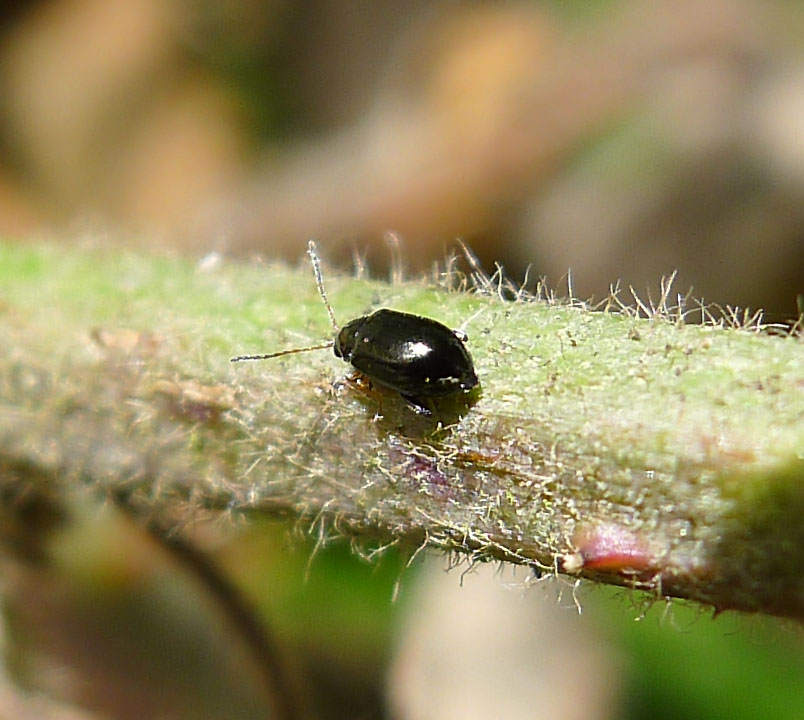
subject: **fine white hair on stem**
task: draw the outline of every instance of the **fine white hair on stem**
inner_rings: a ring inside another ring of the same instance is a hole
[[[384,239],[389,250],[391,260],[390,281],[392,285],[398,285],[402,283],[404,279],[404,264],[402,259],[401,246],[401,240],[398,233],[391,231],[384,232]]]

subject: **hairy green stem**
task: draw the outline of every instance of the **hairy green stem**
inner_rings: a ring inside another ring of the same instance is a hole
[[[715,606],[804,619],[804,346],[798,338],[774,336],[755,327],[686,324],[666,296],[640,313],[625,311],[613,298],[608,309],[513,295],[513,290],[481,278],[475,292],[454,291],[462,276],[447,271],[433,283],[380,283],[329,275],[327,290],[341,323],[382,306],[428,315],[467,332],[482,390],[466,404],[441,404],[434,419],[418,415],[398,396],[351,380],[349,367],[324,350],[250,364],[230,364],[230,356],[271,351],[328,340],[333,333],[308,267],[202,263],[109,250],[0,245],[0,516],[7,516],[31,488],[53,497],[81,486],[180,525],[187,512],[262,513],[294,517],[328,537],[339,534],[378,545],[395,544],[413,551],[425,545],[468,554],[475,560],[497,559],[689,599]]]

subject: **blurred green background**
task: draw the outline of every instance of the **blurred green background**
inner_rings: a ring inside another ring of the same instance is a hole
[[[196,543],[236,584],[272,635],[305,716],[327,718],[442,717],[571,717],[623,719],[799,718],[804,704],[804,657],[801,628],[789,621],[730,614],[714,617],[710,610],[660,602],[622,589],[573,586],[574,580],[535,579],[524,569],[459,565],[447,572],[444,557],[424,553],[407,569],[408,556],[390,549],[370,560],[362,559],[343,541],[316,549],[315,539],[282,523],[260,521],[238,529],[216,525],[200,524],[190,533]],[[44,690],[79,717],[163,717],[268,718],[259,660],[244,644],[240,629],[196,572],[111,509],[81,507],[53,537],[47,565],[7,575],[5,611],[9,629],[6,645],[7,676],[27,691]],[[28,717],[14,704],[0,705],[8,717]]]

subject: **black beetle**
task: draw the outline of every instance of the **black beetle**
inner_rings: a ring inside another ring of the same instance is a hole
[[[267,359],[289,354],[332,347],[336,356],[348,362],[370,380],[400,393],[418,413],[431,414],[429,400],[469,391],[479,384],[471,357],[465,346],[466,336],[430,318],[388,309],[381,309],[353,320],[339,329],[325,291],[315,243],[310,240],[308,248],[318,288],[336,333],[335,340],[323,344],[262,355],[245,355],[232,358],[232,362]]]
[[[471,358],[464,344],[465,336],[451,330],[441,323],[429,318],[387,309],[380,309],[369,315],[352,320],[339,331],[334,346],[335,355],[350,363],[371,380],[397,391],[419,411],[427,412],[426,399],[446,396],[471,390],[478,382]]]

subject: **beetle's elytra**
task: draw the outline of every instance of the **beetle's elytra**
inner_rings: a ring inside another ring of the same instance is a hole
[[[380,309],[368,315],[359,317],[339,328],[324,288],[315,242],[309,241],[308,248],[318,288],[336,333],[334,340],[320,345],[282,351],[265,355],[249,355],[232,358],[232,362],[267,359],[293,353],[332,347],[336,356],[349,363],[371,381],[400,393],[418,412],[429,414],[428,400],[470,391],[479,384],[471,357],[465,346],[466,335],[454,331],[434,319],[388,309]]]

